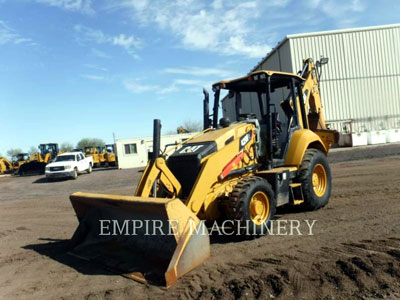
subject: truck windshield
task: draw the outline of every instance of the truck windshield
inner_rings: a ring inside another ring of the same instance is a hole
[[[75,161],[75,155],[63,155],[61,156],[57,156],[55,160],[55,162],[68,161]]]

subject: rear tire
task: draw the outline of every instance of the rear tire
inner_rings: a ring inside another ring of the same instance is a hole
[[[75,167],[72,177],[75,181],[78,177],[78,172],[76,168]]]
[[[88,174],[92,173],[92,166],[93,165],[89,164],[89,169],[88,167],[87,171]]]
[[[299,181],[302,185],[302,190],[304,199],[303,208],[307,210],[315,210],[324,207],[328,203],[331,192],[331,173],[327,158],[320,150],[314,149],[309,149],[305,152],[299,173]]]
[[[273,190],[270,184],[263,178],[255,176],[252,176],[241,179],[236,185],[230,195],[229,199],[227,199],[223,206],[224,213],[228,220],[234,220],[234,226],[236,233],[243,236],[247,235],[254,236],[262,235],[267,233],[267,229],[269,229],[276,210],[276,203]]]

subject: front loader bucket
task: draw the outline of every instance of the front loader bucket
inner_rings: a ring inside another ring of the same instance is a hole
[[[71,240],[72,254],[76,256],[103,264],[109,269],[114,272],[143,283],[147,282],[167,287],[173,286],[178,278],[201,264],[210,256],[210,244],[207,228],[184,204],[180,199],[144,198],[132,196],[124,196],[100,194],[75,193],[70,196],[71,202],[79,221],[79,225]]]
[[[45,172],[46,163],[42,162],[35,161],[31,161],[21,165],[18,171],[19,175],[36,174],[44,174]]]

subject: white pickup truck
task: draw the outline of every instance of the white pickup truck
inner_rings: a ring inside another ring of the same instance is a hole
[[[92,171],[93,161],[93,157],[87,157],[81,152],[66,152],[58,155],[51,163],[46,166],[45,173],[47,179],[56,178],[67,177],[77,178],[79,173],[86,172],[90,174]]]

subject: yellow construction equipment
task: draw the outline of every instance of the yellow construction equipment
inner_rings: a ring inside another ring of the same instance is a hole
[[[41,144],[38,146],[39,152],[32,154],[28,162],[26,162],[20,165],[17,173],[21,176],[28,174],[36,173],[40,174],[44,174],[45,170],[45,166],[60,153],[58,143],[47,143],[45,144]]]
[[[204,109],[204,131],[180,144],[160,154],[160,120],[154,120],[153,155],[142,175],[134,196],[75,193],[70,196],[71,202],[79,221],[79,225],[72,239],[71,254],[101,263],[118,273],[141,282],[150,282],[168,287],[173,286],[178,278],[193,269],[209,257],[210,243],[206,225],[216,221],[229,220],[232,230],[241,235],[259,236],[267,232],[278,206],[298,206],[308,210],[319,209],[327,204],[331,193],[331,173],[326,156],[332,143],[337,139],[337,132],[326,129],[319,89],[319,77],[321,66],[327,59],[322,59],[314,64],[311,59],[305,59],[300,75],[273,71],[256,71],[242,78],[217,82],[213,85],[214,97],[213,115],[209,115],[209,97],[205,90]],[[229,98],[235,102],[235,121],[224,117],[218,123],[218,109],[221,90],[227,90]],[[242,106],[242,97],[249,95],[256,102],[246,108]]]
[[[30,158],[28,153],[18,153],[20,154],[13,155],[12,158],[12,163],[14,172],[18,172],[19,169],[21,165],[30,161]]]
[[[106,162],[108,166],[114,166],[116,165],[116,161],[115,148],[114,144],[109,144],[105,145],[105,151],[104,156],[105,162]]]
[[[1,175],[14,172],[13,171],[13,166],[11,162],[6,158],[4,157],[0,157],[0,173]]]
[[[88,156],[92,156],[93,158],[94,167],[98,168],[99,167],[105,163],[104,152],[104,147],[97,146],[97,147],[92,146],[88,146],[86,147],[85,148],[85,155]]]

